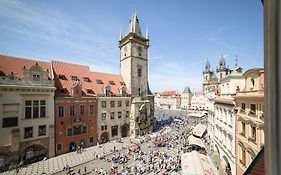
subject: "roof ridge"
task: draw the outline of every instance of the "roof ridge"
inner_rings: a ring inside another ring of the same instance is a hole
[[[24,58],[17,56],[4,55],[0,54],[0,57],[10,57],[12,59],[19,59],[33,61],[38,62],[51,63],[51,61],[39,60],[35,58]]]

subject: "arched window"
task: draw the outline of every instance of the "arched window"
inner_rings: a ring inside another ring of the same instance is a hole
[[[252,77],[251,79],[252,87],[254,87],[255,81]]]

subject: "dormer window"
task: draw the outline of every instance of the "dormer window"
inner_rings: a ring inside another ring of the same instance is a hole
[[[76,76],[71,76],[72,81],[77,81],[78,79],[78,77]]]
[[[109,84],[111,85],[115,85],[114,81],[111,81],[110,79]]]
[[[90,77],[83,77],[85,83],[86,82],[91,82],[89,78]]]
[[[87,93],[89,94],[93,94],[94,93],[92,89],[87,89]]]
[[[97,84],[103,84],[102,80],[98,79],[96,81]]]
[[[66,88],[60,88],[59,91],[61,93],[65,93],[66,92]]]
[[[33,81],[40,81],[40,75],[38,75],[34,74],[33,77]]]
[[[65,80],[66,79],[65,75],[61,74],[58,74],[58,78],[61,80]]]
[[[108,84],[104,89],[104,93],[106,97],[110,97],[111,95],[111,88]]]
[[[105,92],[106,97],[110,97],[111,95],[111,91],[110,90],[106,90],[106,94]]]

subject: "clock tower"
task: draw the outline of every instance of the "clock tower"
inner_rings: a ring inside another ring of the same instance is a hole
[[[119,46],[120,50],[120,72],[128,89],[131,93],[131,97],[144,96],[144,97],[148,95],[148,52],[149,42],[148,33],[146,33],[146,37],[143,36],[141,30],[137,16],[134,10],[131,19],[129,23],[128,30],[124,37],[120,34]]]
[[[120,50],[120,73],[131,95],[131,101],[130,124],[130,138],[137,138],[147,134],[152,133],[154,126],[155,122],[154,113],[154,95],[150,92],[148,84],[148,53],[149,43],[148,32],[146,32],[145,38],[142,34],[138,19],[135,11],[133,11],[131,19],[129,23],[128,30],[124,37],[120,34],[119,46]]]

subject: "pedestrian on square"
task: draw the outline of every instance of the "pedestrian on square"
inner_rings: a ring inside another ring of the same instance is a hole
[[[80,168],[78,171],[78,175],[81,175]]]
[[[84,170],[84,174],[86,175],[87,173],[87,169],[85,165]]]

